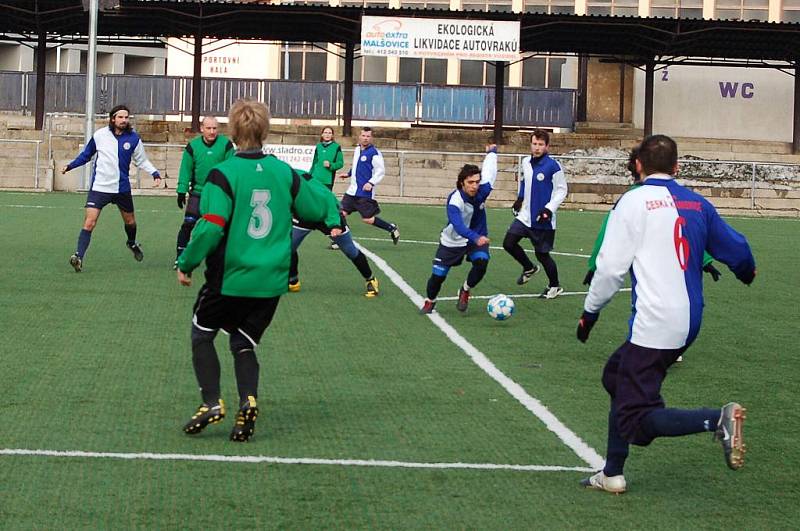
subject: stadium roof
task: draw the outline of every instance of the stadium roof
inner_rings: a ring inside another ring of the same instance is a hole
[[[494,12],[433,10],[410,8],[392,9],[380,7],[333,7],[326,5],[274,5],[258,1],[235,0],[219,1],[177,0],[101,0],[101,5],[118,3],[119,7],[103,11],[99,21],[98,34],[102,37],[135,36],[166,37],[189,36],[201,32],[205,37],[320,42],[360,42],[361,15],[504,20],[519,20],[521,24],[521,51],[527,51],[653,58],[658,57],[707,57],[796,62],[800,57],[800,24],[714,20]],[[37,34],[44,31],[52,35],[83,35],[88,27],[88,14],[84,11],[82,0],[0,0],[0,34]]]

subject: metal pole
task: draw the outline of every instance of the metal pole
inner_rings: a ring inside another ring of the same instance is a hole
[[[35,189],[39,190],[39,168],[40,154],[41,140],[36,140],[35,166],[35,170],[34,183]]]
[[[353,98],[354,50],[355,43],[351,41],[346,43],[345,54],[344,88],[343,103],[343,136],[350,136],[352,132]]]
[[[191,122],[191,130],[196,133],[200,131],[201,95],[202,73],[202,55],[203,39],[202,30],[198,29],[194,39],[193,67],[192,90],[192,98],[191,111],[192,115]]]
[[[89,32],[87,58],[86,92],[85,107],[85,124],[84,145],[87,145],[92,138],[94,132],[96,65],[97,32],[98,16],[98,8],[99,0],[89,0]],[[91,172],[91,164],[84,165],[83,180],[83,189],[88,189],[90,184]]]
[[[645,75],[645,84],[644,117],[644,136],[646,137],[653,134],[653,102],[654,80],[654,70],[655,64],[653,60],[649,60],[646,62]]]
[[[494,129],[494,142],[497,144],[503,144],[504,106],[504,84],[505,62],[498,60],[495,64],[495,94],[494,108],[495,112]]]
[[[755,209],[755,191],[756,169],[756,162],[752,163],[751,184],[751,209]]]
[[[576,121],[581,122],[587,121],[588,93],[588,56],[582,54],[579,56],[578,71],[578,89]]]
[[[404,197],[404,152],[401,151],[399,154],[399,193],[400,197]]]
[[[800,63],[795,63],[794,76],[794,95],[793,130],[792,153],[796,154],[800,153]]]
[[[37,77],[36,88],[35,130],[39,131],[43,130],[45,114],[44,104],[45,100],[46,64],[46,56],[47,32],[40,28],[40,34],[38,35],[37,54],[36,73]]]

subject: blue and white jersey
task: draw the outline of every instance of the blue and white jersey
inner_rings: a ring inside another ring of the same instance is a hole
[[[381,182],[385,175],[385,167],[383,157],[381,153],[375,146],[370,144],[368,147],[362,150],[361,146],[357,145],[354,151],[351,170],[347,173],[350,175],[350,184],[345,193],[350,196],[373,198],[375,190],[374,186]],[[369,181],[373,186],[373,189],[368,192],[363,190],[363,186]]]
[[[497,152],[488,152],[485,157],[482,167],[480,185],[475,197],[471,197],[462,190],[457,189],[450,193],[447,199],[446,205],[448,224],[441,232],[440,243],[447,247],[465,247],[470,241],[475,243],[480,236],[488,236],[488,229],[485,208],[485,202],[492,191],[497,175]]]
[[[530,156],[523,158],[521,162],[522,178],[519,185],[518,198],[523,199],[522,206],[516,218],[527,227],[537,229],[556,229],[556,212],[559,207],[566,197],[568,189],[562,166],[547,154],[537,159]],[[549,209],[553,214],[550,220],[537,222],[536,218],[539,212],[545,208]]]
[[[131,129],[118,136],[114,134],[113,129],[109,126],[96,131],[83,150],[76,159],[69,163],[68,170],[84,165],[96,155],[92,175],[90,190],[107,193],[125,193],[131,190],[129,175],[131,162],[154,177],[158,177],[159,173],[146,156],[143,144],[138,134]]]
[[[669,175],[657,174],[648,177],[641,187],[627,191],[620,199],[609,217],[604,239],[597,258],[597,269],[584,304],[586,312],[598,313],[622,285],[626,274],[630,271],[632,280],[632,311],[628,340],[635,345],[657,349],[677,349],[691,344],[699,332],[703,308],[702,264],[704,250],[729,267],[738,278],[746,277],[755,270],[755,261],[746,239],[723,221],[711,203],[699,195],[678,184]]]

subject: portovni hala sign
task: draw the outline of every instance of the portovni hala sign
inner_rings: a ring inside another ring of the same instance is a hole
[[[467,20],[362,16],[361,55],[392,56],[422,58],[447,58],[471,60],[502,61],[515,61],[519,59],[520,23],[515,21]]]

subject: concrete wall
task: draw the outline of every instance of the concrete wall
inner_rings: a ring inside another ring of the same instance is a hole
[[[756,68],[707,67],[691,66],[671,66],[665,70],[657,71],[654,84],[654,110],[653,123],[654,131],[674,136],[728,139],[747,139],[769,141],[792,142],[793,77],[776,70]],[[635,127],[643,127],[644,117],[644,72],[636,71],[636,109],[634,123]]]
[[[620,65],[613,63],[603,63],[596,59],[589,60],[588,79],[587,110],[587,120],[591,122],[619,122],[619,111],[621,87],[620,78]],[[628,123],[632,118],[633,104],[635,87],[634,82],[634,75],[631,68],[625,67],[624,113],[622,122]]]

